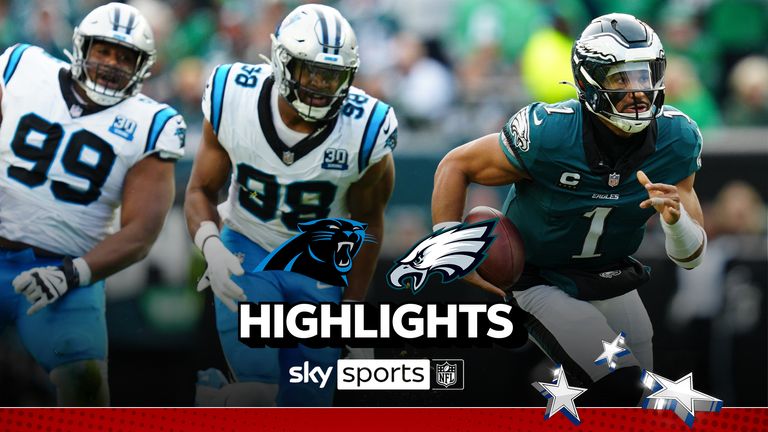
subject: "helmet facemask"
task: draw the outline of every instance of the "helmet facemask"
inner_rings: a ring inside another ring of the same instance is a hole
[[[146,75],[152,57],[139,50],[116,41],[93,37],[85,37],[80,50],[76,49],[76,53],[73,62],[73,71],[77,70],[78,74],[75,78],[86,91],[89,98],[99,105],[112,105],[127,97],[137,93],[136,89]],[[121,65],[114,65],[106,64],[94,59],[98,55],[93,52],[94,47],[98,48],[102,44],[112,44],[125,50],[124,54],[133,57],[130,61],[131,66],[127,66],[125,62]]]
[[[625,132],[634,133],[639,132],[649,125],[652,120],[660,114],[664,99],[664,72],[665,64],[664,60],[653,60],[649,61],[624,62],[601,65],[591,68],[591,74],[582,67],[580,71],[582,76],[588,83],[585,93],[585,100],[590,111],[604,118],[612,124]]]
[[[328,121],[337,115],[348,93],[355,74],[356,68],[309,61],[292,57],[286,64],[284,80],[287,88],[285,94],[281,93],[303,119],[310,121]]]

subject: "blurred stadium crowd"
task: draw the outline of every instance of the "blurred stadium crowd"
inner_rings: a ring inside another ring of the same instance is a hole
[[[411,129],[433,128],[450,137],[435,145],[450,147],[481,133],[498,129],[511,113],[532,100],[553,102],[575,96],[574,90],[557,82],[571,80],[569,56],[572,40],[592,17],[612,12],[626,12],[646,21],[659,33],[668,55],[667,101],[692,116],[703,130],[719,127],[768,125],[768,4],[762,0],[649,0],[645,1],[567,0],[341,0],[326,2],[342,11],[356,29],[361,49],[361,66],[356,85],[396,106],[405,126]],[[260,54],[270,56],[270,34],[283,16],[301,2],[289,0],[130,0],[151,20],[160,54],[144,93],[179,108],[193,129],[202,120],[199,103],[204,81],[215,65],[235,61],[261,63]],[[19,41],[36,44],[63,58],[63,49],[70,49],[73,24],[103,0],[43,0],[16,1],[0,0],[0,45],[7,46]],[[404,147],[421,145],[403,140]]]
[[[572,81],[569,56],[574,37],[592,18],[610,12],[628,12],[649,23],[658,32],[667,53],[666,100],[697,121],[705,137],[704,169],[696,185],[705,208],[710,251],[703,269],[677,276],[670,270],[661,317],[653,317],[658,335],[668,329],[681,329],[695,321],[726,322],[745,331],[756,330],[762,342],[759,359],[765,359],[766,323],[766,202],[768,190],[768,0],[341,0],[323,2],[338,8],[356,30],[361,52],[361,66],[354,84],[395,106],[400,122],[400,144],[396,152],[398,183],[388,214],[388,230],[380,268],[404,252],[428,231],[432,173],[446,151],[472,138],[497,131],[515,111],[534,100],[553,102],[575,97],[575,90],[559,81]],[[236,61],[259,63],[270,54],[270,34],[287,12],[302,2],[286,0],[130,0],[153,25],[159,56],[143,92],[180,110],[189,125],[186,159],[177,166],[177,204],[150,258],[108,281],[110,338],[112,375],[128,382],[136,368],[120,369],[121,356],[169,350],[189,352],[219,347],[214,335],[201,329],[213,325],[203,298],[191,289],[203,262],[189,241],[179,207],[202,126],[200,103],[205,80],[216,65]],[[32,43],[65,60],[63,49],[70,49],[73,25],[103,0],[0,0],[0,48],[19,42]],[[0,382],[29,389],[27,393],[0,396],[0,405],[43,405],[52,403],[50,388],[19,351],[6,349],[14,341],[0,334]],[[501,207],[505,190],[475,189],[466,208],[481,204]],[[654,226],[641,252],[651,259],[663,257],[663,237]],[[706,353],[692,346],[691,353],[710,356],[713,364],[735,367],[732,359],[718,360],[714,341],[724,337],[713,328]],[[756,250],[748,270],[760,277],[729,274],[732,261]],[[114,402],[137,405],[156,403],[151,399],[121,398],[119,385],[113,385]],[[744,401],[749,404],[767,403],[766,382],[762,383],[762,395]],[[710,154],[720,169],[707,169]],[[194,380],[191,374],[184,390],[191,392]],[[187,398],[164,403],[188,404]],[[707,385],[717,386],[716,376]]]

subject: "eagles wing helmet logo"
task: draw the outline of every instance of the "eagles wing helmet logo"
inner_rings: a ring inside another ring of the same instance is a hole
[[[612,34],[600,34],[579,40],[576,44],[576,49],[579,53],[596,61],[599,60],[608,63],[613,63],[618,60],[615,55],[611,53],[619,42]]]
[[[273,270],[288,271],[305,275],[318,281],[333,286],[348,287],[347,273],[352,269],[352,262],[364,243],[376,241],[373,237],[366,234],[367,224],[343,218],[326,218],[298,224],[299,234],[290,239],[274,250],[260,262],[254,271],[266,271]]]
[[[403,289],[410,288],[414,295],[423,287],[430,275],[438,273],[441,277],[444,284],[468,274],[476,268],[486,256],[485,252],[496,237],[491,234],[497,221],[494,219],[467,226],[463,224],[436,232],[426,237],[417,244],[388,271],[388,284],[395,289]]]

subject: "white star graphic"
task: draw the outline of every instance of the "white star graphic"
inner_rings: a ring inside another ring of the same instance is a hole
[[[587,390],[583,388],[570,387],[565,374],[563,368],[559,367],[555,372],[555,379],[553,383],[535,382],[531,385],[544,396],[549,399],[545,416],[545,419],[549,419],[555,414],[564,408],[563,414],[571,420],[576,425],[580,424],[580,419],[573,400]]]
[[[602,339],[603,351],[599,357],[593,362],[598,365],[607,363],[610,370],[614,370],[616,367],[616,363],[613,358],[623,357],[631,352],[620,345],[624,345],[625,341],[625,332],[620,332],[612,342],[608,342]]]
[[[688,426],[692,427],[696,410],[710,412],[718,412],[722,407],[722,401],[716,398],[693,389],[692,372],[676,381],[673,381],[644,370],[643,381],[644,385],[655,392],[645,399],[643,407],[655,409],[672,409]],[[651,400],[656,400],[652,407]]]

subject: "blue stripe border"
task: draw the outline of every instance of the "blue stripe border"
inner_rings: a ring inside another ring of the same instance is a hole
[[[145,148],[145,153],[151,152],[155,150],[156,144],[160,134],[169,120],[179,114],[176,110],[170,107],[166,107],[155,114],[152,121]]]
[[[375,106],[366,126],[361,144],[361,148],[358,157],[358,166],[361,173],[367,168],[376,142],[377,137],[386,117],[390,107],[389,105],[380,101],[377,101]]]
[[[214,75],[211,96],[211,123],[215,134],[218,134],[221,118],[222,108],[227,80],[232,64],[218,66]]]
[[[11,54],[8,64],[7,64],[3,74],[3,82],[7,85],[9,81],[15,72],[21,57],[26,50],[32,46],[28,44],[19,44],[14,49]]]

